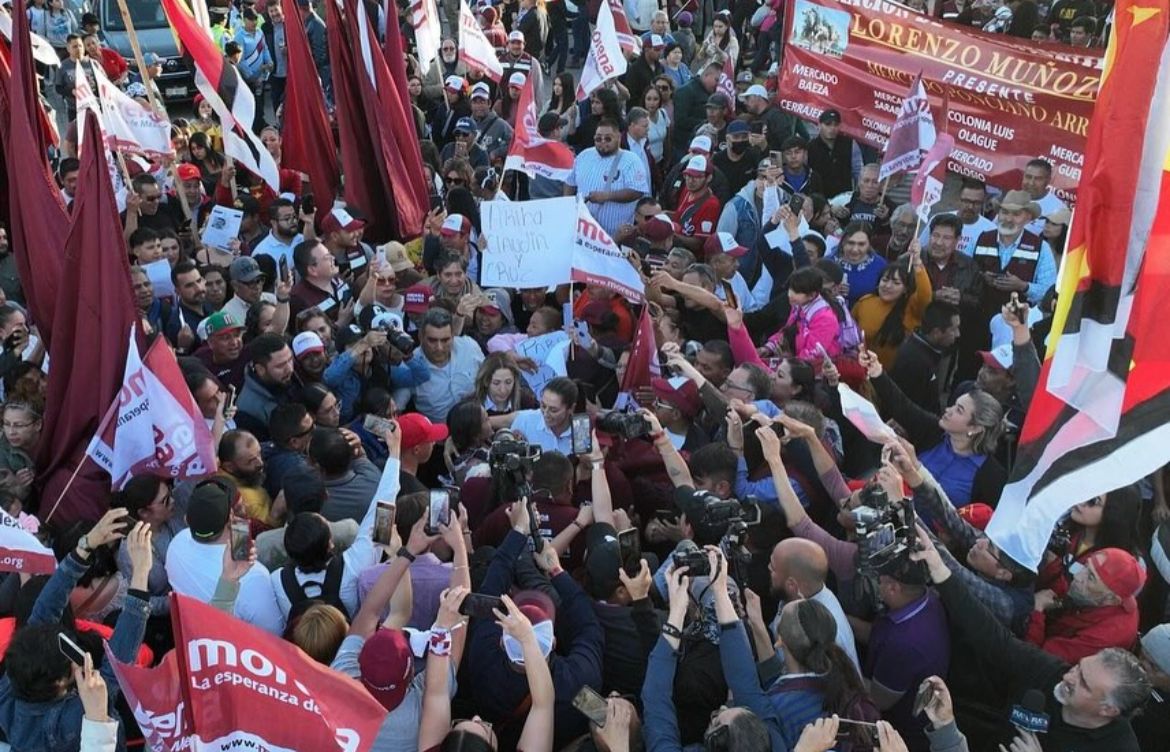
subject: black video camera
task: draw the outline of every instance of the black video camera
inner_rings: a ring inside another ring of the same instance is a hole
[[[710,576],[710,563],[705,551],[697,549],[684,551],[672,553],[673,568],[688,567],[687,576],[694,577]]]
[[[503,429],[496,432],[492,443],[489,449],[489,465],[493,473],[498,472],[511,473],[530,470],[532,465],[541,455],[541,447],[521,440],[511,430]]]
[[[617,411],[610,411],[600,414],[596,419],[595,426],[597,431],[629,439],[647,436],[651,433],[651,425],[642,415],[635,413],[625,413]]]
[[[917,535],[914,509],[909,499],[890,500],[885,490],[874,482],[864,488],[861,494],[861,505],[850,512],[855,523],[859,546],[861,571],[869,573],[891,573],[904,567],[911,551],[915,550],[917,543]]]
[[[382,320],[375,323],[371,328],[374,330],[386,333],[387,343],[407,356],[411,354],[416,346],[415,340],[392,321],[386,320]],[[388,319],[388,316],[383,318]]]

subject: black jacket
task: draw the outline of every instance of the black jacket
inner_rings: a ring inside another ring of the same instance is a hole
[[[937,373],[943,354],[927,342],[919,333],[915,332],[904,341],[898,349],[895,360],[890,370],[890,377],[907,398],[923,409],[936,415],[941,414],[940,397],[940,388],[937,377]]]
[[[1016,638],[972,595],[958,578],[952,576],[936,587],[947,610],[953,636],[966,642],[964,648],[993,662],[999,678],[999,696],[991,699],[1003,718],[998,741],[1006,745],[1010,741],[1012,728],[1007,722],[1013,704],[1019,703],[1022,696],[1028,689],[1037,689],[1045,695],[1049,726],[1048,733],[1039,736],[1043,750],[1047,752],[1139,752],[1140,748],[1129,720],[1125,718],[1118,718],[1102,728],[1089,730],[1068,725],[1062,718],[1061,708],[1052,691],[1072,666],[1035,646]],[[970,739],[990,739],[986,734],[961,723],[963,729]]]

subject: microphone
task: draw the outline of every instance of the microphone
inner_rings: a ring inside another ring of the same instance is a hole
[[[1049,718],[1045,710],[1045,701],[1043,693],[1035,688],[1027,690],[1024,694],[1020,704],[1014,706],[1011,712],[1010,721],[1017,729],[1038,734],[1048,732]]]

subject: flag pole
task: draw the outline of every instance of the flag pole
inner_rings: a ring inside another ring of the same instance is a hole
[[[77,477],[81,468],[85,463],[89,456],[85,454],[77,465],[55,502],[52,508],[42,520],[47,524]]]
[[[153,79],[148,81],[141,46],[135,30],[126,0],[118,0],[119,9],[132,49],[139,72],[143,80],[147,95],[148,101],[155,114],[168,120],[165,116],[165,112],[156,98]],[[193,223],[194,217],[182,188],[174,161],[167,167],[175,186],[184,217],[189,223]],[[197,234],[197,229],[192,224],[191,229],[193,235]]]
[[[127,188],[129,190],[131,183],[131,177],[123,155],[116,145],[112,146],[105,144],[114,155]],[[101,86],[99,85],[94,87],[93,94],[98,103],[99,112],[105,113],[101,93]],[[80,61],[77,62],[77,76],[85,75]]]

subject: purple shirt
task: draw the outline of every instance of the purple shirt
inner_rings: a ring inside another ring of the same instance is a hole
[[[932,675],[945,676],[949,666],[950,644],[948,625],[944,608],[934,591],[929,591],[922,598],[879,617],[873,624],[863,674],[892,691],[904,693],[900,700],[882,715],[903,735],[911,750],[929,748],[924,734],[925,719],[913,719],[911,713],[917,689],[923,680]]]
[[[433,625],[438,612],[441,593],[450,584],[451,565],[443,562],[432,553],[428,552],[418,557],[409,567],[411,579],[413,607],[408,627],[423,630],[430,629]],[[381,575],[391,564],[384,563],[366,569],[359,577],[358,586],[359,601],[363,601]],[[388,613],[381,614],[381,619],[385,619]]]

